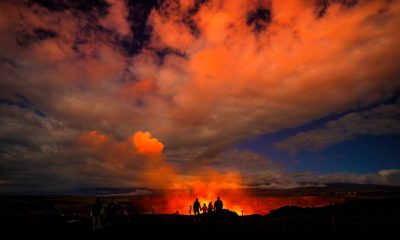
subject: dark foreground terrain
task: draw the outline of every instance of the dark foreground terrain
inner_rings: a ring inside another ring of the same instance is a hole
[[[353,200],[341,204],[318,208],[283,207],[264,216],[260,215],[240,216],[226,209],[220,217],[203,215],[198,221],[193,216],[183,215],[139,214],[133,209],[126,209],[102,229],[98,230],[93,230],[90,216],[87,209],[93,199],[85,199],[83,206],[81,198],[75,207],[71,201],[64,202],[76,210],[69,212],[57,212],[49,202],[63,204],[62,199],[49,201],[39,197],[27,200],[9,197],[1,197],[0,227],[3,239],[306,239],[349,239],[400,239],[400,200],[396,198],[384,199]],[[80,210],[83,214],[77,214]]]

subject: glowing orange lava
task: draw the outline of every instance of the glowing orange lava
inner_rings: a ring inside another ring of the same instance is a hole
[[[257,197],[249,195],[244,195],[240,196],[233,191],[228,191],[226,192],[221,192],[220,197],[224,204],[224,208],[237,213],[239,215],[241,215],[243,210],[243,215],[260,214],[264,215],[269,213],[273,210],[286,206],[313,207],[319,207],[336,204],[344,202],[344,198],[340,197],[326,196],[301,196],[279,197]],[[207,206],[210,201],[214,203],[218,194],[211,193],[209,196],[197,195],[193,193],[188,193],[180,192],[178,193],[172,193],[172,195],[159,196],[145,197],[140,199],[135,202],[143,207],[145,212],[150,212],[164,214],[170,214],[178,212],[185,215],[192,214],[193,216],[193,210],[189,210],[197,196],[202,206],[205,202]]]

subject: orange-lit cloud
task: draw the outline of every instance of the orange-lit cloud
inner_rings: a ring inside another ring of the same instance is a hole
[[[99,148],[109,141],[109,138],[106,136],[97,132],[98,131],[92,131],[88,133],[86,133],[84,134],[79,137],[79,142],[83,144],[86,144],[92,147]]]
[[[153,138],[149,132],[145,132],[139,131],[133,135],[132,140],[133,143],[138,153],[146,155],[161,154],[164,148],[164,145],[155,138]]]
[[[162,66],[150,52],[145,51],[134,59],[132,69],[138,69],[135,74],[140,78],[153,78],[159,88],[158,92],[172,100],[167,107],[156,111],[162,115],[163,122],[151,126],[167,143],[170,149],[193,147],[224,147],[233,141],[302,124],[319,117],[355,108],[361,104],[366,106],[389,96],[392,90],[400,87],[397,77],[399,49],[396,44],[400,39],[395,26],[399,26],[399,4],[378,1],[360,2],[353,6],[346,6],[339,3],[330,4],[323,17],[318,17],[316,5],[310,1],[272,1],[264,3],[257,1],[208,1],[191,19],[198,30],[199,36],[194,35],[192,28],[186,24],[187,18],[184,11],[177,8],[154,10],[149,22],[154,28],[154,34],[150,45],[160,48],[171,48],[184,53],[184,58],[171,54],[164,57]],[[265,23],[265,28],[255,32],[255,26],[247,22],[247,16],[258,8],[268,9],[271,14],[271,21]],[[164,30],[159,16],[177,26]],[[157,102],[149,99],[149,106]],[[150,109],[149,114],[155,113]]]
[[[175,176],[173,169],[168,164],[162,155],[164,145],[155,138],[148,132],[139,131],[122,141],[119,141],[100,133],[97,131],[93,131],[79,135],[78,142],[80,148],[89,150],[96,161],[100,163],[102,171],[108,172],[112,175],[122,171],[124,175],[130,176],[133,186],[138,180],[142,186],[156,188],[168,188]]]

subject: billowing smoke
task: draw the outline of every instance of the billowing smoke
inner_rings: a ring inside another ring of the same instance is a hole
[[[136,151],[140,154],[147,156],[161,155],[164,148],[164,145],[155,138],[152,138],[150,133],[148,132],[142,132],[140,131],[135,133],[131,139],[133,144],[135,147]]]
[[[211,194],[215,195],[214,191],[219,191],[223,189],[236,188],[240,187],[240,176],[233,171],[224,173],[210,167],[204,166],[197,166],[192,170],[183,172],[178,169],[173,167],[165,158],[163,154],[164,145],[156,138],[152,136],[149,132],[138,131],[123,141],[117,141],[96,131],[91,131],[80,136],[78,142],[82,147],[91,149],[97,161],[102,161],[106,163],[125,164],[129,165],[129,163],[133,162],[137,163],[137,172],[131,174],[140,180],[141,186],[157,189],[176,189]]]
[[[132,162],[138,163],[134,172],[127,168],[124,171],[136,176],[133,177],[141,183],[140,187],[146,187],[157,190],[166,190],[167,204],[171,208],[184,209],[188,207],[192,200],[197,197],[203,201],[214,201],[221,192],[228,190],[236,190],[235,194],[243,193],[241,176],[236,172],[221,172],[206,166],[196,168],[191,171],[180,172],[169,164],[163,155],[163,151],[164,145],[157,139],[148,132],[138,131],[124,141],[118,142],[94,130],[79,137],[78,143],[93,150],[93,152],[96,156],[96,161],[104,161],[106,166],[114,164],[118,165],[122,164],[128,166]],[[227,204],[237,208],[234,201],[228,199]],[[103,168],[102,171],[110,171],[110,169]]]

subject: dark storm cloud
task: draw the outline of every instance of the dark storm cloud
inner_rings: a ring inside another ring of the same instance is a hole
[[[127,0],[115,1],[111,0],[107,1],[103,0],[78,1],[70,0],[57,1],[49,0],[31,0],[29,6],[38,14],[52,15],[52,12],[59,13],[67,13],[71,12],[80,22],[79,31],[76,32],[76,36],[72,48],[80,53],[81,46],[86,44],[91,41],[107,41],[119,48],[129,56],[138,53],[147,43],[151,33],[151,28],[147,23],[148,17],[152,9],[158,7],[159,0],[143,1]],[[35,41],[35,39],[43,40],[43,37],[54,37],[58,34],[55,31],[48,32],[39,31],[44,29],[37,29],[34,36],[23,29],[18,35],[18,41],[21,45],[26,46]],[[121,15],[122,21],[115,22],[114,25],[107,24],[102,24],[104,18],[111,15],[116,19],[118,14]],[[123,32],[115,31],[114,27],[119,28],[115,24],[123,24],[124,19],[129,26],[129,33],[125,31]],[[46,13],[37,6],[47,9],[49,12]],[[117,11],[112,12],[113,7],[118,8]],[[128,12],[125,17],[122,11]],[[55,33],[55,36],[51,35],[51,32]]]
[[[265,30],[266,27],[268,23],[270,23],[272,19],[271,10],[263,7],[258,7],[256,10],[252,11],[247,14],[247,24],[254,27],[253,28],[254,32],[259,32]]]
[[[126,51],[129,55],[133,55],[138,53],[148,41],[150,37],[152,29],[147,25],[148,18],[150,13],[152,9],[158,6],[159,1],[155,0],[142,1],[130,0],[126,0],[126,2],[129,14],[127,18],[129,22],[132,37],[128,38],[122,39],[122,44]]]
[[[3,193],[28,193],[56,191],[61,193],[71,191],[76,188],[101,186],[108,187],[125,187],[137,184],[135,177],[140,169],[137,164],[127,161],[122,165],[116,162],[105,161],[98,151],[89,151],[77,141],[80,135],[80,131],[70,126],[65,122],[49,117],[41,117],[26,108],[21,108],[15,105],[0,105],[0,113],[2,117],[0,121],[0,183]],[[113,179],[117,175],[121,176],[117,179]],[[75,149],[72,153],[69,149]]]
[[[38,28],[37,28],[33,30],[33,31],[35,35],[39,40],[43,40],[51,38],[55,38],[59,35],[56,32],[48,29]]]
[[[368,184],[387,185],[400,186],[400,169],[391,169],[387,170],[382,170],[375,173],[360,174],[352,172],[341,172],[323,175],[319,176],[319,181],[327,183],[347,183],[364,184]]]
[[[329,121],[322,128],[318,128],[305,132],[301,132],[282,141],[276,144],[276,149],[285,150],[294,153],[302,150],[311,151],[317,151],[329,146],[365,135],[377,135],[400,134],[400,103],[396,103],[394,104],[383,105],[367,110],[358,112],[354,112],[347,114],[336,120]]]
[[[84,12],[89,12],[93,13],[94,12],[97,14],[102,15],[106,15],[110,6],[107,2],[106,0],[29,0],[30,5],[31,4],[35,4],[43,7],[46,8],[51,11],[57,11],[76,10]]]
[[[37,43],[44,40],[53,38],[57,38],[58,36],[57,32],[49,29],[38,28],[34,28],[32,32],[27,32],[29,31],[23,30],[17,31],[15,35],[17,43],[22,47],[27,47],[32,44]]]
[[[76,133],[66,128],[63,124],[52,119],[37,115],[28,108],[23,108],[17,105],[11,105],[0,105],[0,113],[2,117],[0,120],[0,171],[1,179],[7,179],[1,186],[3,192],[15,193],[16,192],[23,192],[27,193],[31,192],[70,188],[72,183],[67,181],[68,177],[57,174],[52,170],[61,167],[66,159],[62,149],[72,145],[69,143]]]
[[[23,109],[28,109],[38,115],[43,117],[46,116],[45,113],[44,113],[35,107],[35,106],[29,99],[24,96],[19,94],[15,94],[15,98],[14,99],[0,98],[0,105],[10,105],[10,106],[14,105],[19,107]]]

